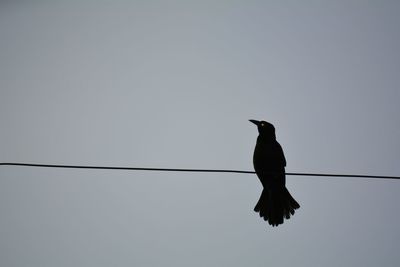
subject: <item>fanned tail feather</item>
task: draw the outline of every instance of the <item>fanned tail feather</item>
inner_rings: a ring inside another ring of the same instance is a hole
[[[285,219],[289,219],[295,212],[300,206],[297,201],[293,198],[289,192],[286,187],[282,188],[283,189],[273,190],[263,189],[260,197],[254,209],[254,211],[259,213],[260,216],[272,226],[277,226],[283,223]]]

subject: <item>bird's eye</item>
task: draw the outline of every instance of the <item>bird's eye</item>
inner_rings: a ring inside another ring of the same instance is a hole
[[[261,123],[261,127],[264,127],[266,125],[263,123]]]

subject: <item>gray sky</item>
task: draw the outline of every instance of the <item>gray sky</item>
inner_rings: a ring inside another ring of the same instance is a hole
[[[0,161],[152,167],[252,169],[252,156],[257,130],[247,119],[264,119],[276,125],[278,140],[284,148],[289,172],[319,172],[400,175],[400,29],[400,4],[396,1],[267,1],[95,1],[20,3],[0,3]],[[287,177],[287,187],[302,206],[294,217],[278,228],[271,228],[252,211],[262,188],[255,175],[237,174],[169,173],[0,167],[0,266],[381,266],[399,266],[400,181],[305,177]]]

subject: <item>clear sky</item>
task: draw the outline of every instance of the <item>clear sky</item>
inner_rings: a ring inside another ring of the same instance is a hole
[[[4,1],[0,5],[0,161],[64,164],[108,165],[146,167],[252,169],[252,156],[258,131],[247,119],[263,119],[275,124],[278,139],[285,151],[288,172],[317,172],[400,175],[400,1],[257,1],[34,1]],[[338,266],[399,266],[400,260],[400,181],[287,176],[287,187],[302,206],[293,218],[276,228],[271,227],[252,212],[262,188],[254,174],[173,173],[4,167],[0,168],[0,266]]]

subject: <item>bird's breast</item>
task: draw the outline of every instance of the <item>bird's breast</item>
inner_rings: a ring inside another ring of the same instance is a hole
[[[256,172],[260,171],[281,170],[285,167],[282,163],[282,159],[283,155],[281,155],[280,151],[277,150],[275,145],[272,143],[261,142],[257,142],[254,152],[253,157],[253,164],[256,171]]]

